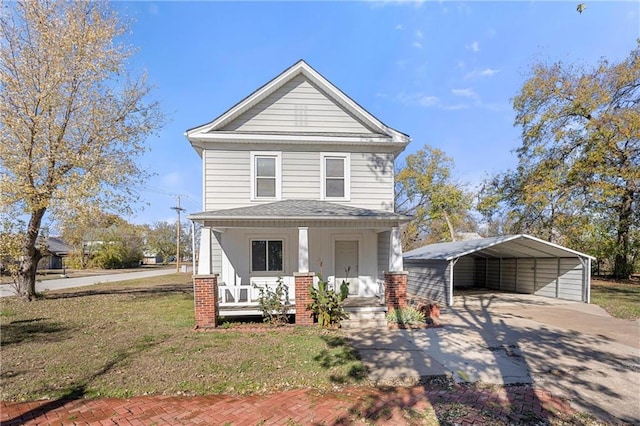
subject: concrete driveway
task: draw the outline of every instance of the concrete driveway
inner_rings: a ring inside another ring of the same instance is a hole
[[[567,399],[578,409],[593,413],[607,422],[615,423],[621,420],[633,424],[640,424],[640,323],[612,318],[598,306],[527,295],[507,294],[466,295],[456,299],[455,307],[444,310],[441,319],[443,327],[417,330],[381,331],[364,331],[350,336],[375,380],[417,377],[423,378],[444,374],[459,382],[480,382],[494,384],[532,383]]]

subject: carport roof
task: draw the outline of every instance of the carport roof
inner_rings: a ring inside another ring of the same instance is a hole
[[[403,255],[405,260],[445,260],[449,261],[463,256],[470,255],[487,258],[534,258],[580,257],[595,260],[592,256],[524,234],[512,235],[453,242],[432,244],[408,252]]]

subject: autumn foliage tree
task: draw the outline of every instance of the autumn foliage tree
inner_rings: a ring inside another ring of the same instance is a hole
[[[20,245],[21,259],[17,279],[21,295],[28,299],[34,298],[36,266],[42,254],[36,243],[46,214],[83,205],[101,206],[104,210],[126,208],[130,193],[126,190],[147,176],[135,161],[145,150],[144,141],[163,123],[158,104],[147,99],[150,90],[145,77],[129,74],[126,65],[134,50],[122,42],[128,28],[105,1],[89,1],[38,0],[6,3],[0,18],[0,185],[3,213],[13,219],[24,216],[26,224]]]
[[[456,234],[460,231],[475,227],[470,212],[473,198],[460,184],[455,182],[451,176],[453,165],[453,160],[440,150],[427,145],[415,153],[408,155],[405,160],[405,165],[396,173],[396,211],[415,216],[413,220],[404,228],[402,237],[403,249],[412,249],[424,242],[456,241]]]
[[[609,259],[615,276],[621,278],[629,277],[640,254],[640,42],[627,58],[615,64],[604,59],[590,69],[561,63],[537,65],[513,102],[516,113],[515,124],[522,128],[522,144],[517,150],[519,162],[517,169],[498,176],[487,182],[479,206],[488,216],[508,216],[512,231],[536,233],[551,241],[563,243]]]

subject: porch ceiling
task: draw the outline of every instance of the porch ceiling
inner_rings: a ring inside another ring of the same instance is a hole
[[[209,226],[245,226],[249,227],[258,226],[319,226],[380,227],[395,226],[410,221],[412,217],[387,211],[358,208],[330,202],[313,200],[285,200],[264,204],[260,204],[244,207],[213,211],[207,211],[190,215],[189,219],[204,223]]]

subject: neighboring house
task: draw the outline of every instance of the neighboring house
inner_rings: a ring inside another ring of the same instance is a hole
[[[160,255],[156,253],[148,251],[144,251],[143,253],[142,264],[147,265],[153,265],[162,264],[163,262],[163,257]]]
[[[63,269],[64,265],[64,259],[68,254],[73,249],[61,239],[57,237],[49,237],[47,240],[47,247],[43,257],[38,264],[38,269]]]
[[[394,212],[394,159],[411,142],[408,136],[385,125],[303,61],[299,61],[211,122],[187,131],[185,135],[203,160],[203,212],[191,215],[190,219],[202,224],[199,259],[196,280],[196,322],[203,322],[198,319],[199,282],[215,276],[219,299],[213,304],[225,307],[242,306],[244,310],[225,311],[225,316],[246,312],[247,305],[257,307],[257,286],[272,285],[282,276],[296,306],[296,322],[300,322],[300,298],[316,273],[338,285],[344,279],[349,280],[351,297],[377,296],[382,293],[385,279],[403,270],[399,227],[411,218]]]

